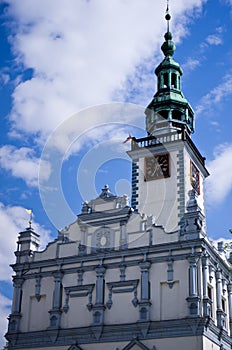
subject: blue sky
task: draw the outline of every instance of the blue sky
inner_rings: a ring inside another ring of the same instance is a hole
[[[2,243],[0,249],[0,315],[0,329],[4,332],[12,294],[10,263],[14,263],[14,254],[18,233],[27,226],[28,216],[24,208],[33,208],[33,227],[41,236],[42,246],[55,237],[57,229],[70,223],[79,212],[83,201],[99,193],[104,184],[108,183],[112,191],[120,195],[130,191],[130,162],[125,153],[130,144],[121,144],[129,132],[138,137],[145,135],[143,109],[150,101],[156,89],[155,68],[162,59],[160,48],[166,28],[164,17],[166,6],[165,0],[85,0],[23,0],[19,1],[9,0],[0,2],[1,15],[0,20],[0,104],[1,135],[0,158],[1,189],[0,194],[0,219]],[[209,236],[215,239],[230,239],[228,231],[231,227],[232,187],[232,141],[231,137],[232,119],[232,0],[176,0],[170,2],[172,18],[171,29],[177,49],[174,57],[183,67],[182,90],[195,111],[196,130],[192,138],[207,161],[207,166],[211,174],[206,183],[207,228]],[[54,167],[57,167],[57,178],[50,184],[48,180]],[[63,201],[68,209],[62,216],[57,214]],[[116,113],[123,106],[127,117]],[[56,197],[58,183],[61,199]],[[51,143],[55,153],[49,152]],[[42,155],[42,169],[38,167]],[[139,106],[136,110],[129,102]],[[51,208],[51,201],[57,205]],[[5,343],[2,337],[0,345]]]

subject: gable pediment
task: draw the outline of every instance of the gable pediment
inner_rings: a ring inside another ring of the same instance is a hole
[[[150,350],[147,346],[140,342],[140,341],[136,339],[134,340],[133,340],[121,350]]]
[[[69,347],[68,350],[84,350],[82,348],[76,345],[73,345]]]

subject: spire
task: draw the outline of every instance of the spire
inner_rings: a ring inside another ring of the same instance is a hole
[[[171,18],[171,16],[169,12],[169,0],[167,0],[167,5],[165,18],[167,21],[167,32],[169,32],[169,22]]]
[[[172,38],[172,34],[170,31],[170,24],[171,16],[169,10],[169,0],[167,0],[167,5],[165,17],[167,24],[167,31],[164,36],[165,40],[161,47],[161,49],[165,57],[155,70],[155,73],[157,77],[157,90],[152,101],[148,106],[145,112],[146,116],[146,127],[148,134],[154,136],[171,132],[177,130],[185,130],[190,135],[194,130],[194,113],[190,105],[184,96],[181,90],[181,77],[183,73],[179,63],[172,58],[176,48]]]
[[[169,0],[167,0],[167,6],[165,18],[167,22],[167,31],[164,36],[165,40],[165,41],[162,46],[161,49],[166,57],[169,56],[173,56],[174,52],[176,48],[174,43],[172,40],[172,35],[170,31],[169,32],[169,27],[170,27],[169,23],[171,19],[171,16],[169,12]]]

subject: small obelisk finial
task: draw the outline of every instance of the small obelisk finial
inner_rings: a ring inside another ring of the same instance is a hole
[[[28,223],[29,225],[28,229],[32,229],[32,209],[26,209],[27,214],[29,214],[29,219]]]
[[[169,12],[169,0],[167,0],[167,5],[165,18],[167,21],[167,32],[169,32],[169,22],[171,18],[171,16]]]

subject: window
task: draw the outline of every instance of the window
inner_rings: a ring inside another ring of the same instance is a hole
[[[182,113],[178,110],[173,110],[172,113],[172,119],[182,121]]]
[[[208,298],[212,301],[212,289],[209,285],[207,289]]]
[[[208,286],[207,289],[207,294],[210,301],[208,305],[208,313],[207,311],[208,316],[213,317],[213,305],[212,307],[213,301],[213,288],[210,286]]]
[[[226,314],[226,301],[223,297],[222,300],[222,309]]]
[[[167,88],[168,86],[168,73],[164,73],[164,87]]]
[[[176,89],[177,87],[177,77],[175,73],[172,73],[171,78],[171,87]]]

